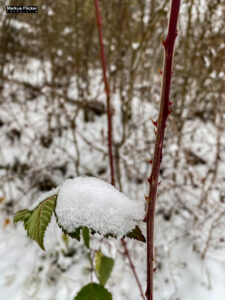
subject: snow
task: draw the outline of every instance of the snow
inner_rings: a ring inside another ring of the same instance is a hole
[[[144,202],[135,201],[130,199],[111,185],[99,179],[92,177],[78,177],[74,179],[68,179],[60,186],[56,208],[56,213],[58,217],[59,224],[68,232],[73,232],[78,226],[85,226],[103,234],[112,233],[119,237],[121,237],[132,231],[138,223],[136,222],[143,220],[144,216]]]
[[[32,210],[37,207],[39,203],[40,203],[46,199],[51,197],[57,194],[58,194],[59,190],[60,187],[56,187],[58,188],[53,188],[53,189],[47,192],[43,193],[38,197],[37,201],[33,204],[32,205],[30,209],[31,210]]]

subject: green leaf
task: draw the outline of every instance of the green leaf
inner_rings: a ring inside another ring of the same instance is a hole
[[[68,235],[72,238],[74,238],[80,241],[81,237],[80,238],[81,232],[82,229],[82,234],[85,245],[89,248],[90,234],[94,234],[97,233],[101,234],[101,232],[97,232],[91,228],[85,227],[87,226],[82,226],[75,228],[73,232],[67,232],[58,222],[58,218],[56,214],[55,212],[56,220],[58,225],[66,235]],[[143,234],[141,230],[137,225],[132,231],[126,234],[127,237],[131,238],[144,242],[146,242],[145,236]],[[102,235],[106,238],[113,237],[111,238],[116,238],[118,237],[114,234],[109,232],[109,233]]]
[[[81,232],[80,232],[82,228],[82,226],[77,228],[76,228],[74,232],[71,232],[69,233],[63,229],[64,232],[72,238],[74,238],[78,240],[79,242],[80,240],[80,236]]]
[[[103,255],[101,251],[97,251],[95,257],[95,266],[100,284],[105,285],[112,271],[114,264],[114,260],[111,258]]]
[[[22,209],[24,210],[20,210],[17,212],[16,213],[14,217],[13,222],[16,223],[20,221],[24,222],[25,220],[29,218],[32,213],[33,212],[27,209]]]
[[[85,246],[88,248],[89,248],[89,244],[90,238],[89,230],[85,225],[82,230],[82,234]]]
[[[106,289],[103,286],[96,283],[89,283],[80,290],[74,300],[112,300],[112,294]]]
[[[137,226],[131,231],[131,232],[126,235],[127,237],[131,238],[144,242],[146,242],[146,240],[143,234],[142,233],[141,229]]]
[[[116,235],[111,233],[108,233],[103,236],[107,239],[110,237],[117,239],[117,236]]]
[[[57,195],[48,198],[41,202],[32,212],[29,218],[24,220],[24,225],[28,235],[31,239],[35,240],[43,250],[45,250],[43,242],[44,240],[44,235],[47,227],[51,219],[52,214],[55,208],[56,204]]]

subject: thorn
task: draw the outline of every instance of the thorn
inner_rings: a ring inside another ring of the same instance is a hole
[[[172,75],[175,73],[172,71],[171,74]]]
[[[161,182],[160,180],[158,183],[158,187],[161,183]]]
[[[166,123],[164,126],[164,130],[167,126],[167,125]]]
[[[147,215],[146,215],[143,220],[143,222],[147,222]]]
[[[156,127],[157,127],[158,121],[157,120],[155,121],[152,120],[153,125]]]
[[[158,70],[161,76],[162,74],[163,76],[163,73],[161,69],[159,67],[159,70]]]
[[[153,162],[150,158],[148,161],[151,165]]]
[[[144,195],[146,201],[148,202],[148,196],[146,195]]]
[[[154,269],[153,267],[153,271],[154,273],[157,269],[159,265],[158,263],[157,265]]]
[[[154,127],[154,133],[156,137],[157,132],[155,128]]]
[[[148,178],[147,179],[148,183],[150,184],[152,180],[152,175]]]
[[[166,48],[166,44],[164,39],[163,38],[163,34],[161,34],[161,41],[164,47],[165,48]]]
[[[169,101],[169,106],[172,106],[173,104],[173,102]]]

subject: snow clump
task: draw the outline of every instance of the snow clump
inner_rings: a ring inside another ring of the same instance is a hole
[[[56,208],[56,212],[59,224],[69,233],[74,232],[77,227],[85,226],[104,235],[108,233],[121,237],[132,231],[144,217],[144,201],[140,203],[130,199],[111,185],[99,179],[92,177],[78,177],[74,179],[68,179],[60,186],[58,196]]]

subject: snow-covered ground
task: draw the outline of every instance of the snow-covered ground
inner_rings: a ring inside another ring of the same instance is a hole
[[[19,209],[30,208],[42,193],[36,184],[50,178],[59,186],[64,179],[82,175],[98,177],[105,181],[109,181],[106,129],[106,115],[95,116],[93,122],[83,122],[83,111],[79,111],[70,103],[66,103],[61,96],[50,105],[43,95],[29,102],[16,80],[21,80],[37,85],[42,82],[42,77],[36,60],[28,64],[33,71],[31,76],[28,70],[23,70],[23,77],[15,73],[13,81],[4,83],[3,95],[5,100],[0,107],[0,118],[3,123],[0,128],[1,201],[0,225],[0,300],[72,300],[80,288],[90,281],[90,267],[87,255],[87,250],[82,243],[65,237],[53,219],[47,230],[45,238],[46,252],[42,251],[36,244],[27,237],[22,224],[13,224],[13,214]],[[168,125],[166,147],[162,167],[164,171],[159,188],[155,231],[155,262],[158,267],[155,273],[155,299],[160,300],[225,300],[225,294],[224,207],[225,186],[224,181],[224,159],[218,166],[216,177],[209,171],[214,169],[218,139],[215,125],[209,122],[204,123],[197,119],[186,123],[183,130],[184,138],[180,147],[178,168],[173,171],[173,160],[178,148],[171,129],[172,125]],[[157,106],[135,97],[132,104],[133,118],[130,125],[131,129],[123,146],[120,150],[121,180],[124,194],[131,199],[142,202],[148,190],[147,177],[150,170],[148,160],[153,151],[154,133],[151,118],[155,119],[157,114]],[[115,258],[115,266],[106,287],[112,292],[114,300],[135,300],[140,299],[139,291],[127,259],[121,252],[123,248],[120,241],[110,238],[106,240],[94,235],[91,240],[91,248],[97,250],[100,246],[104,254]],[[146,280],[146,245],[137,241],[129,240],[128,246],[144,291]],[[120,104],[119,97],[115,94],[112,98],[114,109],[114,132],[115,140],[119,140],[121,135]],[[100,71],[93,73],[93,95],[100,94],[100,100],[104,100],[103,87],[100,83]],[[76,85],[72,77],[69,97],[76,99]],[[195,153],[206,163],[189,164]],[[54,130],[49,131],[47,118],[52,113],[51,126]],[[171,179],[174,172],[178,178],[175,186]],[[225,138],[223,131],[220,142],[224,148]],[[60,103],[64,103],[64,111],[59,111]],[[70,127],[71,120],[75,121],[75,127]],[[46,73],[50,72],[48,64],[46,64]],[[143,223],[141,228],[145,233],[145,227]],[[58,113],[58,120],[53,114]]]

